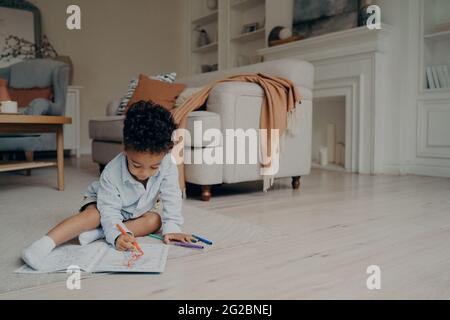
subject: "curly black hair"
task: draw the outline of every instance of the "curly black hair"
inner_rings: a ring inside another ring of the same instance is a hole
[[[168,152],[173,148],[174,144],[172,140],[172,135],[177,126],[170,112],[163,107],[151,101],[138,101],[130,106],[127,111],[124,123],[123,133],[125,150],[133,150],[139,152],[148,152],[158,154],[164,152]]]

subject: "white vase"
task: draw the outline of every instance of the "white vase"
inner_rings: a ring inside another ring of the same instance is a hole
[[[321,146],[319,149],[320,161],[320,165],[323,166],[327,166],[328,164],[328,148],[324,146]]]

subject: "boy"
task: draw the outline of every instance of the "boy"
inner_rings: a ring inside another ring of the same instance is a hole
[[[30,266],[38,271],[43,260],[55,247],[79,235],[79,243],[84,245],[106,236],[106,241],[121,251],[129,250],[136,237],[144,236],[162,229],[165,244],[172,240],[186,242],[194,240],[193,236],[181,233],[180,227],[183,222],[181,211],[182,198],[179,186],[177,166],[172,160],[170,152],[174,145],[172,134],[177,127],[170,113],[162,107],[149,102],[139,101],[131,106],[126,115],[123,132],[124,144],[124,151],[108,163],[99,179],[88,187],[79,213],[65,220],[49,231],[47,235],[36,241],[22,252],[22,259]],[[159,193],[163,205],[162,218],[158,212],[150,211],[155,205]],[[115,224],[121,225],[129,234],[123,236]]]

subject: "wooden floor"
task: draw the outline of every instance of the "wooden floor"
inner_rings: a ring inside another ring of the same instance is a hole
[[[163,275],[109,275],[83,280],[81,290],[68,291],[64,282],[2,295],[2,299],[94,299],[245,299],[348,299],[357,298],[382,299],[450,298],[450,179],[412,176],[368,176],[318,170],[313,170],[312,175],[302,178],[302,190],[298,192],[291,189],[289,179],[278,180],[273,190],[265,194],[261,192],[262,184],[250,183],[214,188],[212,201],[206,203],[198,200],[199,190],[190,191],[188,202],[201,208],[263,226],[282,233],[282,237],[267,243],[259,243],[216,251],[202,257],[194,256],[172,260]],[[381,268],[381,290],[369,290],[366,285],[367,275],[366,270],[372,264]]]

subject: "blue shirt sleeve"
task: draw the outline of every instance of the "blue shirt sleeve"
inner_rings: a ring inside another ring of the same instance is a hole
[[[128,233],[133,234],[123,223],[123,217],[121,213],[122,206],[122,202],[119,191],[109,176],[107,171],[104,171],[100,178],[97,199],[97,207],[100,213],[101,219],[101,224],[105,234],[106,241],[114,246],[116,239],[121,233],[116,226],[117,223],[123,227]]]
[[[182,207],[182,194],[179,186],[178,175],[178,170],[176,165],[171,158],[171,154],[168,154],[167,169],[160,185],[160,197],[163,205],[162,220],[162,231],[163,235],[169,233],[177,233],[181,232],[181,226],[184,221],[181,211]]]

